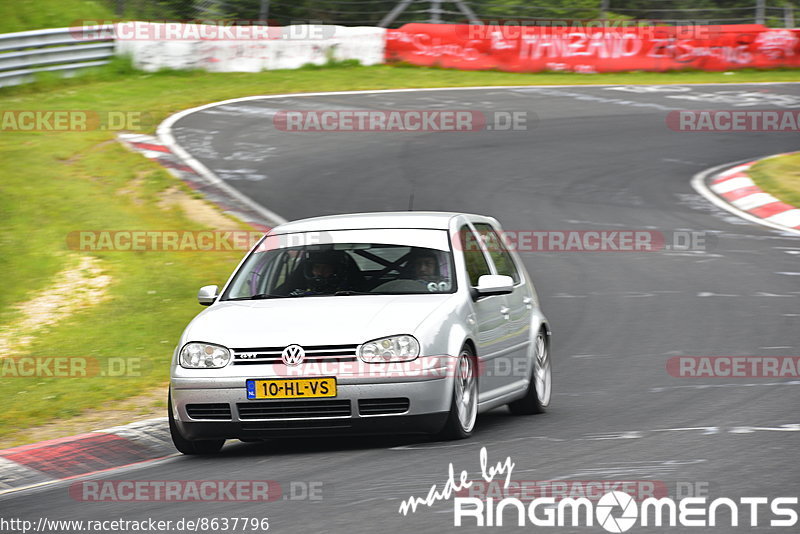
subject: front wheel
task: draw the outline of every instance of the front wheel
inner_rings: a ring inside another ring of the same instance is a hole
[[[454,384],[450,411],[443,430],[439,434],[440,438],[450,440],[463,439],[471,436],[477,416],[478,406],[477,408],[478,394],[476,364],[475,356],[469,346],[464,346],[461,351],[455,366]]]
[[[172,401],[171,403],[171,392],[168,397],[168,416],[170,433],[174,445],[178,451],[186,455],[210,455],[218,453],[224,444],[225,439],[199,440],[190,440],[182,436],[174,419]]]
[[[526,415],[543,413],[550,402],[552,385],[551,380],[551,366],[548,342],[544,330],[539,330],[534,345],[535,354],[533,358],[530,381],[527,391],[524,397],[508,404],[511,413],[517,415]]]

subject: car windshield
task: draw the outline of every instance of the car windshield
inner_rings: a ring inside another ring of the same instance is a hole
[[[425,239],[414,240],[412,236],[398,236],[398,230],[351,231],[327,232],[323,235],[293,234],[281,235],[279,239],[267,238],[250,255],[237,272],[221,300],[248,300],[313,296],[349,296],[353,295],[453,293],[456,289],[452,258],[446,230],[410,230]],[[367,240],[353,240],[357,237],[373,239]]]

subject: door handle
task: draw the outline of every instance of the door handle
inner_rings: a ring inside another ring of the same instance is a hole
[[[499,309],[501,314],[507,317],[509,315],[510,309],[509,307],[504,306]]]
[[[523,299],[523,303],[526,305],[527,309],[532,309],[532,305],[533,299],[530,297],[526,297],[524,298]]]

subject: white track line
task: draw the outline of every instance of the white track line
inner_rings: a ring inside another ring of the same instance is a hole
[[[226,183],[177,143],[172,133],[172,127],[179,120],[191,114],[218,106],[260,100],[324,96],[418,92],[454,91],[501,90],[528,88],[593,88],[614,87],[630,85],[646,86],[655,84],[630,84],[619,83],[615,84],[530,85],[490,86],[456,87],[418,88],[371,90],[339,91],[261,95],[235,98],[211,103],[180,111],[168,117],[158,126],[156,134],[162,142],[166,146],[198,174],[252,208],[268,220],[278,224],[288,222],[285,218],[254,201]],[[729,82],[715,83],[679,83],[667,85],[686,86],[700,86],[773,85],[796,85],[800,82],[747,82],[743,83]],[[739,164],[749,160],[743,160]]]

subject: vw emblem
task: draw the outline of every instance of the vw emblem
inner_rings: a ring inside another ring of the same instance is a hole
[[[288,346],[282,351],[281,358],[284,364],[288,366],[295,366],[299,365],[303,362],[305,357],[305,353],[304,349],[300,346],[295,344]]]

